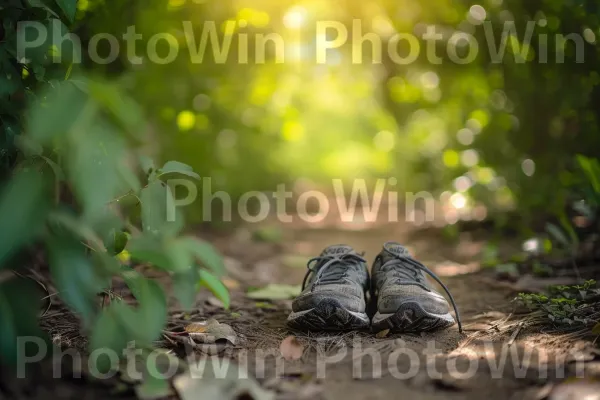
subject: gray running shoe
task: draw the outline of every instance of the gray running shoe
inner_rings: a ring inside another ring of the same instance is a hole
[[[366,313],[365,295],[369,288],[369,276],[365,259],[354,251],[350,246],[342,245],[335,245],[327,248],[319,256],[312,259],[307,263],[308,270],[303,282],[301,294],[292,302],[292,312],[289,316],[287,322],[289,327],[300,330],[331,331],[355,330],[369,327],[370,321]]]
[[[372,282],[371,293],[373,301],[377,301],[377,311],[372,320],[372,327],[374,331],[389,329],[394,332],[414,332],[429,331],[448,327],[456,323],[449,311],[449,305],[445,298],[430,287],[424,273],[428,274],[444,288],[452,303],[458,321],[459,331],[462,331],[459,313],[453,298],[447,288],[434,273],[422,264],[411,257],[407,249],[398,243],[389,242],[384,245],[380,254],[376,257],[372,270]]]

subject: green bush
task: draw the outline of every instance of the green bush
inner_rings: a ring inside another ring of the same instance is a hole
[[[172,189],[166,184],[169,177],[178,177],[192,180],[200,178],[190,166],[172,160],[159,167],[140,151],[148,139],[142,109],[115,83],[74,75],[72,66],[51,63],[52,44],[44,47],[23,63],[17,63],[14,52],[14,42],[22,30],[15,29],[19,21],[35,19],[47,24],[61,16],[68,22],[73,21],[77,0],[58,0],[56,4],[39,0],[17,1],[2,6],[3,29],[0,47],[0,97],[5,166],[10,172],[0,196],[0,219],[3,225],[0,243],[0,270],[23,268],[21,253],[43,251],[60,299],[81,318],[83,328],[90,338],[90,349],[110,348],[120,352],[131,340],[141,347],[150,346],[160,335],[168,317],[166,298],[161,285],[137,272],[115,256],[127,254],[134,263],[147,263],[169,274],[180,302],[186,308],[190,308],[201,285],[207,287],[228,307],[230,296],[217,277],[223,273],[222,258],[211,245],[194,237],[182,235],[183,217],[175,212],[169,215],[173,200]],[[0,288],[0,355],[4,362],[17,362],[17,337],[28,335],[44,336],[37,327],[39,297],[28,283],[1,273]],[[116,298],[106,307],[100,307],[99,293],[109,297],[112,278],[123,278],[138,302],[135,308]],[[14,99],[28,97],[28,107],[19,103]]]

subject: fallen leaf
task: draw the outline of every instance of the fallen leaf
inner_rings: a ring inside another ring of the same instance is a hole
[[[231,290],[236,289],[237,289],[240,287],[240,283],[234,279],[229,278],[225,278],[221,280],[224,286]]]
[[[573,382],[565,382],[558,385],[554,388],[548,397],[549,400],[564,400],[577,399],[596,400],[600,400],[600,384],[591,382],[581,381],[575,381]]]
[[[303,356],[304,346],[299,342],[295,336],[288,336],[281,342],[280,347],[280,352],[284,359],[289,361],[293,361],[298,360]]]
[[[597,323],[592,329],[592,334],[596,335],[600,335],[600,323]]]
[[[235,345],[237,341],[237,335],[231,326],[227,324],[222,324],[214,319],[210,319],[202,322],[195,322],[190,324],[185,327],[185,330],[194,341],[197,342],[207,344],[213,344],[220,340],[225,340]]]
[[[258,290],[251,291],[247,293],[247,297],[252,299],[261,300],[282,300],[291,299],[295,297],[300,294],[301,290],[301,285],[296,285],[270,284]]]
[[[269,226],[265,227],[262,227],[253,232],[252,236],[254,240],[259,241],[270,243],[280,243],[283,238],[283,232],[280,227],[274,226]]]
[[[383,338],[387,337],[390,332],[390,329],[385,329],[387,330],[383,330],[377,333],[376,336],[378,338]]]
[[[191,333],[202,333],[206,332],[207,327],[207,323],[206,321],[204,322],[198,322],[192,323],[188,325],[184,328],[186,332]]]
[[[273,392],[262,389],[258,383],[252,378],[248,378],[248,372],[244,370],[239,366],[227,359],[216,359],[212,357],[205,363],[191,364],[189,373],[174,378],[173,385],[181,400],[219,399],[222,400],[234,400],[242,398],[250,400],[273,400],[275,397]]]
[[[518,280],[520,275],[517,264],[513,263],[508,263],[506,264],[500,264],[495,267],[496,271],[496,276],[500,279],[514,281]]]
[[[221,308],[225,308],[223,302],[215,297],[211,296],[207,298],[206,302],[210,305]]]
[[[276,309],[276,308],[273,304],[266,302],[256,302],[255,305],[257,308],[264,309],[270,309],[268,310]]]
[[[282,262],[286,267],[295,268],[305,268],[307,263],[308,259],[306,256],[291,254],[287,254],[289,255],[284,255],[282,258]]]

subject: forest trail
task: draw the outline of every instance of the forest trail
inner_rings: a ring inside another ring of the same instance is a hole
[[[249,233],[237,234],[237,243],[229,238],[222,243],[225,253],[229,255],[230,276],[241,283],[240,289],[233,289],[231,311],[223,312],[209,305],[199,318],[213,318],[231,325],[244,339],[244,344],[228,355],[234,359],[250,354],[248,369],[257,376],[263,386],[277,393],[277,398],[316,398],[335,399],[404,398],[541,399],[545,398],[562,399],[560,391],[572,386],[558,384],[565,378],[573,378],[581,367],[586,378],[598,373],[598,363],[574,363],[580,353],[588,361],[599,357],[589,355],[590,344],[566,335],[559,336],[542,333],[525,318],[516,315],[515,290],[509,285],[498,284],[490,271],[480,270],[479,262],[486,238],[476,240],[472,234],[463,234],[452,244],[434,231],[422,232],[396,223],[377,226],[363,226],[358,229],[343,227],[286,227],[279,246],[264,242],[243,244]],[[432,333],[392,335],[374,332],[356,332],[333,334],[291,332],[284,326],[291,306],[291,300],[260,302],[249,299],[246,294],[248,287],[275,284],[299,285],[306,271],[303,263],[328,245],[343,243],[353,246],[359,252],[363,251],[370,264],[384,242],[391,240],[405,244],[415,256],[441,277],[455,298],[463,320],[464,334],[459,333],[456,325],[448,329]],[[299,360],[284,360],[279,357],[281,342],[290,335],[295,336],[297,345],[304,350]],[[282,363],[277,371],[276,358]],[[277,356],[264,358],[264,353]],[[266,359],[264,372],[260,367]]]
[[[462,233],[450,241],[436,229],[418,229],[408,224],[388,223],[340,223],[335,221],[320,225],[268,223],[260,226],[241,226],[233,232],[217,234],[213,231],[198,234],[213,243],[225,256],[226,275],[223,280],[230,291],[231,303],[229,310],[207,290],[199,291],[193,311],[182,310],[172,290],[170,295],[168,324],[161,339],[156,345],[185,360],[181,365],[203,367],[216,374],[223,362],[236,366],[226,380],[204,378],[186,382],[187,394],[175,383],[187,375],[177,374],[165,396],[148,396],[122,377],[104,381],[52,379],[49,370],[35,377],[33,387],[29,380],[11,381],[17,386],[0,387],[0,393],[18,393],[14,399],[43,399],[48,395],[61,399],[102,399],[119,394],[117,398],[146,400],[158,398],[188,400],[211,398],[228,400],[241,399],[267,400],[276,399],[369,399],[392,398],[441,399],[540,399],[561,400],[582,396],[587,389],[591,396],[597,396],[600,376],[600,353],[594,345],[575,334],[543,333],[530,315],[521,313],[514,299],[519,290],[518,284],[498,281],[492,270],[480,268],[479,261],[488,239],[484,230]],[[461,335],[456,325],[438,332],[415,334],[391,334],[384,332],[311,333],[291,331],[285,326],[293,295],[288,292],[279,299],[253,297],[254,289],[269,287],[297,291],[306,272],[306,262],[328,245],[344,243],[363,253],[370,264],[386,241],[397,241],[407,246],[413,255],[440,276],[453,295],[460,310],[464,331]],[[40,321],[56,344],[85,350],[87,341],[79,328],[77,319],[58,301]],[[233,329],[207,342],[199,343],[188,328],[198,322],[201,326],[196,332],[204,332],[206,322],[216,320],[223,329]],[[135,266],[170,287],[170,279],[150,268]],[[114,285],[114,293],[128,301],[133,301],[123,286]],[[507,240],[499,246],[509,253],[520,245]],[[241,378],[240,371],[246,371],[251,380]]]

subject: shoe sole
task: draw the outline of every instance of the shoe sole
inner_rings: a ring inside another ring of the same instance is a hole
[[[395,313],[386,313],[382,314],[378,312],[374,315],[372,323],[372,331],[378,332],[389,328],[391,332],[418,332],[431,331],[446,328],[454,324],[455,320],[450,313],[441,314],[437,314],[426,312],[418,302],[404,302]]]
[[[354,312],[345,309],[337,300],[331,299],[325,299],[312,309],[297,312],[293,312],[288,316],[287,325],[292,329],[304,331],[345,331],[366,329],[370,326],[370,321],[366,313]]]

